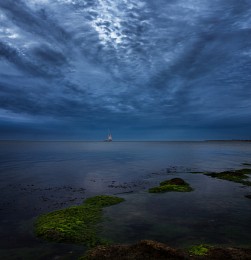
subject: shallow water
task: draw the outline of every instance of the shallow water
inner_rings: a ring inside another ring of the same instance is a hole
[[[35,238],[32,231],[32,225],[34,220],[39,214],[72,205],[79,204],[87,197],[99,194],[118,194],[126,199],[124,203],[105,209],[105,215],[106,219],[103,224],[103,233],[105,237],[117,242],[134,242],[140,239],[153,239],[180,247],[198,243],[221,244],[235,246],[251,246],[251,200],[243,197],[251,192],[251,188],[238,184],[212,178],[199,174],[192,174],[191,171],[217,171],[243,168],[242,163],[247,162],[251,163],[251,143],[243,142],[114,142],[110,143],[100,142],[0,142],[0,187],[1,191],[0,210],[0,258],[9,259],[61,259],[74,259],[83,252],[85,247],[44,242]],[[150,194],[146,192],[148,188],[154,186],[163,180],[175,177],[183,177],[195,190],[190,193],[180,193]]]

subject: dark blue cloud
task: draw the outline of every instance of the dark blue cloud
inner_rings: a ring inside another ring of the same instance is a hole
[[[0,121],[2,138],[43,137],[72,139],[85,137],[95,139],[95,135],[99,136],[107,127],[116,128],[118,138],[133,139],[180,139],[199,138],[204,139],[217,138],[229,138],[250,139],[251,97],[250,85],[251,81],[251,2],[244,0],[239,1],[231,0],[185,0],[168,1],[138,0],[94,0],[90,1],[78,0],[20,0],[16,1],[6,0],[0,2]]]

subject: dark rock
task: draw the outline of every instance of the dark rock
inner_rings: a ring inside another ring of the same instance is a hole
[[[251,249],[233,248],[212,248],[209,252],[209,254],[203,258],[201,259],[214,260],[223,260],[227,259],[232,260],[251,260]]]
[[[151,189],[147,190],[151,193],[160,193],[173,191],[178,192],[189,192],[193,190],[189,185],[189,184],[184,181],[183,179],[179,178],[174,178],[173,179],[162,181],[158,187],[149,188]]]
[[[171,248],[164,244],[149,240],[144,240],[134,245],[119,245],[103,246],[99,246],[91,250],[87,253],[83,259],[90,259],[101,260],[105,259],[114,260],[138,259],[156,259],[161,260],[168,259],[172,260],[177,259],[185,259],[184,255],[178,250]]]
[[[170,184],[175,185],[187,185],[187,184],[183,179],[179,178],[174,178],[172,179],[171,179],[167,181],[161,182],[160,185]]]
[[[204,255],[195,255],[188,252],[190,251],[183,249],[176,249],[172,248],[165,244],[154,241],[148,240],[144,240],[134,245],[121,245],[99,246],[96,247],[87,252],[86,255],[79,259],[86,260],[132,260],[170,260],[191,259],[195,260],[199,259],[212,260],[223,260],[227,259],[232,260],[251,260],[251,249],[235,248],[223,248],[209,247],[208,252]]]

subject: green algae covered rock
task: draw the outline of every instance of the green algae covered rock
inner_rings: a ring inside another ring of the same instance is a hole
[[[217,173],[207,173],[204,175],[210,176],[214,178],[216,178],[230,181],[238,183],[240,183],[247,186],[251,186],[251,181],[246,180],[249,178],[248,174],[251,174],[251,169],[239,169],[241,170],[229,171],[225,171]]]
[[[189,253],[192,255],[197,256],[203,256],[207,255],[207,254],[209,251],[209,246],[201,244],[202,245],[193,246],[189,249]]]
[[[99,244],[103,244],[106,242],[97,236],[97,232],[98,230],[97,225],[102,219],[102,208],[108,206],[115,205],[125,200],[118,197],[102,195],[89,198],[80,206],[74,206],[64,209],[59,210],[46,214],[42,215],[36,220],[35,225],[35,231],[36,235],[50,241],[61,242],[75,243],[80,244],[84,244],[90,247]]]
[[[179,178],[175,178],[161,182],[159,186],[158,187],[154,187],[149,189],[149,193],[161,193],[170,191],[183,192],[189,192],[193,190],[188,183],[186,183],[183,179]]]

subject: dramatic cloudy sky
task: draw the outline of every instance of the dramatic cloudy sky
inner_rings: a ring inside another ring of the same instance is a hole
[[[77,139],[102,140],[106,137],[107,128],[111,128],[115,139],[151,140],[208,139],[251,139],[251,0],[82,0],[0,0],[0,139]]]

